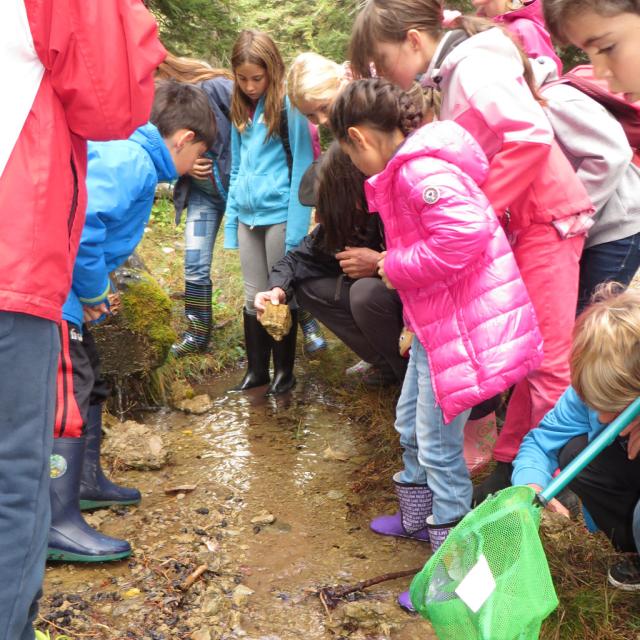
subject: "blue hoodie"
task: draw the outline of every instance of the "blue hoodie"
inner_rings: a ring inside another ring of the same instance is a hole
[[[273,225],[286,222],[285,242],[287,251],[295,247],[308,232],[311,209],[300,204],[298,197],[299,184],[304,173],[313,160],[313,151],[309,123],[285,98],[288,120],[289,139],[293,161],[290,180],[286,156],[281,138],[276,135],[267,140],[267,127],[264,121],[264,95],[257,104],[253,119],[241,135],[234,125],[231,136],[232,152],[232,162],[229,195],[227,202],[224,247],[230,249],[238,248],[238,220],[249,227]]]
[[[598,412],[588,407],[580,398],[573,388],[569,387],[557,402],[554,408],[547,413],[537,428],[531,430],[523,440],[513,465],[512,484],[519,485],[536,484],[543,488],[548,485],[559,466],[558,457],[560,450],[574,437],[587,434],[589,442],[607,426],[598,420]]]
[[[89,142],[88,147],[87,191],[88,195],[86,218],[74,267],[72,288],[63,308],[63,318],[77,325],[82,326],[83,305],[96,305],[106,301],[109,290],[109,273],[124,263],[134,250],[141,239],[153,205],[157,182],[174,180],[177,176],[176,169],[168,148],[158,130],[153,124],[149,123],[137,129],[127,140],[103,142]]]

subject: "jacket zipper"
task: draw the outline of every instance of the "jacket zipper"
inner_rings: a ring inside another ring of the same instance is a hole
[[[73,155],[71,155],[70,162],[72,172],[73,176],[73,194],[68,219],[68,226],[69,242],[71,239],[71,235],[76,213],[78,200],[78,179],[77,170],[74,162]],[[70,247],[70,241],[69,244]]]

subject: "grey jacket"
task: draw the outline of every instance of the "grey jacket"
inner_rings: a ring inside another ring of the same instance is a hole
[[[547,102],[545,110],[553,128],[558,143],[584,185],[596,209],[594,226],[590,229],[585,248],[624,238],[640,232],[640,169],[632,163],[632,151],[623,128],[603,106],[577,89],[566,84],[552,84],[558,77],[556,64],[549,58],[541,57],[531,61],[535,76],[543,96]]]

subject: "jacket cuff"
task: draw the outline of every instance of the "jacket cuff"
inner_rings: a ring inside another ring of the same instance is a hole
[[[110,292],[110,284],[108,281],[106,287],[100,295],[93,297],[86,297],[78,296],[79,301],[84,305],[88,305],[90,306],[94,305],[98,305],[106,301]]]
[[[238,249],[238,227],[236,226],[226,225],[224,229],[224,243],[223,248],[228,249]]]

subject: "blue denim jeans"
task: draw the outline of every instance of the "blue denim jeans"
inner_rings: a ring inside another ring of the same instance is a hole
[[[586,248],[583,252],[580,262],[580,273],[578,307],[578,314],[589,304],[591,295],[599,284],[609,281],[616,281],[626,285],[630,283],[634,275],[640,266],[640,233],[628,237]]]
[[[395,427],[399,434],[403,452],[404,470],[395,476],[396,480],[403,483],[428,484],[433,493],[433,517],[436,524],[446,524],[457,521],[469,511],[472,495],[472,486],[463,455],[463,429],[471,410],[465,411],[448,424],[444,423],[442,411],[436,404],[432,386],[427,354],[418,339],[414,337],[411,348],[409,363],[396,410]]]
[[[0,311],[0,457],[0,591],[0,640],[34,640],[32,624],[35,617],[44,573],[50,516],[50,456],[52,449],[56,391],[56,376],[60,346],[58,328],[54,322],[23,314]]]
[[[218,196],[211,196],[192,186],[189,196],[185,230],[185,280],[198,284],[204,285],[209,284],[213,250],[215,241],[225,210],[225,202]]]

